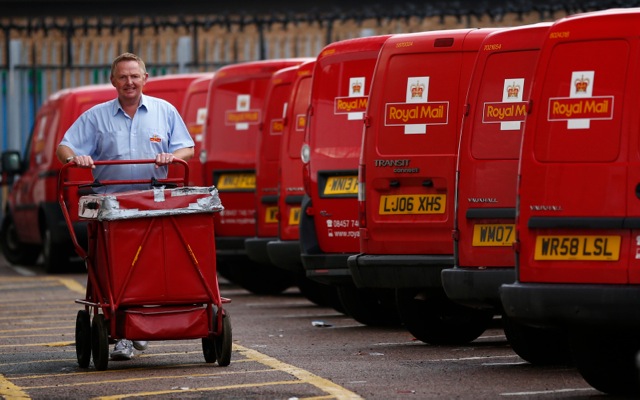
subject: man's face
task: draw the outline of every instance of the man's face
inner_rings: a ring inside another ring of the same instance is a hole
[[[143,86],[146,84],[148,74],[144,73],[137,62],[132,60],[125,60],[117,64],[115,70],[113,77],[111,79],[112,85],[117,89],[118,97],[121,101],[137,101],[141,95]]]

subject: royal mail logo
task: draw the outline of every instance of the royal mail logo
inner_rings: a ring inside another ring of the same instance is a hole
[[[251,96],[247,94],[239,94],[236,99],[236,110],[227,110],[225,113],[225,125],[230,126],[235,126],[235,130],[248,130],[250,125],[256,125],[260,123],[261,117],[261,111],[258,109],[251,109]]]
[[[279,119],[274,119],[271,121],[270,128],[270,134],[275,135],[279,135],[283,133],[284,131],[284,119],[278,118]]]
[[[365,95],[365,89],[366,77],[351,77],[349,80],[349,91],[348,96],[335,97],[334,102],[334,114],[339,115],[347,115],[347,120],[362,120],[368,104],[368,96]]]
[[[306,127],[306,120],[307,122],[306,115],[304,114],[298,114],[296,117],[296,125],[295,130],[298,131],[304,131]]]
[[[518,98],[519,96],[520,90],[520,86],[515,83],[515,82],[508,86],[507,87],[507,97],[510,98]]]
[[[585,76],[580,76],[582,77],[578,78],[574,81],[575,89],[576,93],[587,93],[589,84],[590,80],[589,79],[584,77]]]
[[[352,82],[352,93],[356,94],[360,94],[362,91],[362,82],[358,81],[360,80],[356,80]]]
[[[527,112],[527,103],[523,101],[523,90],[520,89],[524,87],[525,82],[525,78],[511,78],[504,79],[501,102],[485,102],[483,106],[483,123],[500,123],[500,130],[507,131],[520,130],[523,125],[521,123],[525,120]]]
[[[426,103],[415,104],[407,103],[387,103],[385,109],[385,126],[425,125],[440,125],[448,123],[448,114],[449,102],[430,102]]]
[[[368,96],[362,97],[339,97],[335,98],[334,105],[334,114],[346,114],[356,112],[361,113],[365,112],[368,104]]]
[[[161,143],[162,141],[161,137],[156,134],[154,134],[154,135],[150,137],[150,141],[154,143]]]
[[[552,122],[563,121],[567,121],[567,129],[589,129],[591,120],[609,120],[613,118],[614,100],[614,96],[593,96],[593,90],[595,83],[595,71],[572,71],[569,97],[555,97],[549,98],[548,109],[548,121]]]
[[[422,98],[425,91],[425,85],[423,84],[418,81],[415,81],[417,82],[411,84],[410,87],[411,98],[415,99],[416,98]]]

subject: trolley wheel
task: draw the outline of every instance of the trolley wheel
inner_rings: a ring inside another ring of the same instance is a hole
[[[91,330],[90,315],[88,311],[84,310],[80,310],[77,314],[76,322],[75,341],[77,359],[80,368],[88,368],[91,357]]]
[[[109,352],[108,327],[103,314],[94,315],[92,326],[91,342],[92,344],[93,362],[96,369],[101,371],[107,369],[109,357]]]
[[[202,347],[205,360],[208,363],[217,362],[219,366],[227,366],[230,364],[232,348],[232,331],[229,313],[225,312],[222,320],[223,325],[221,334],[217,336],[202,338]],[[216,316],[214,313],[214,328],[215,326]]]

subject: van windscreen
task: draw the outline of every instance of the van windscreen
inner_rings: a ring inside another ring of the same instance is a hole
[[[558,44],[553,50],[544,78],[545,83],[554,82],[543,86],[539,103],[533,107],[541,107],[544,111],[539,112],[534,142],[534,154],[536,159],[542,162],[612,162],[618,158],[620,149],[622,100],[626,84],[630,50],[627,42],[623,40],[601,40]]]

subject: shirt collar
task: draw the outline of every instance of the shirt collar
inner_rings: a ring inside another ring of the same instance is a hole
[[[120,110],[124,115],[124,111],[121,106],[117,97],[113,101],[112,110],[112,114],[115,116]],[[146,96],[142,93],[140,103],[138,107],[138,109],[143,109],[148,110],[148,105],[147,96]]]

